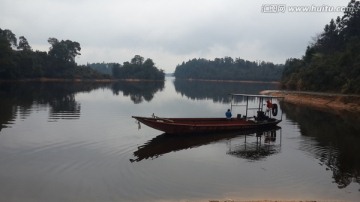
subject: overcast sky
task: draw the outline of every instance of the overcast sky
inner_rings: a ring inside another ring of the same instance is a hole
[[[18,37],[24,35],[34,50],[48,51],[50,46],[47,40],[50,36],[62,40],[70,40],[79,42],[82,48],[81,55],[76,58],[77,64],[83,64],[97,62],[115,62],[122,63],[130,60],[136,54],[153,60],[158,68],[163,69],[167,73],[174,72],[176,65],[193,58],[212,58],[229,56],[234,58],[238,57],[253,61],[259,60],[277,63],[284,63],[287,58],[297,58],[302,56],[307,46],[317,34],[321,33],[325,25],[333,18],[343,15],[343,12],[328,12],[324,11],[314,12],[290,12],[288,7],[295,6],[331,7],[347,6],[349,0],[270,0],[264,1],[252,0],[111,0],[0,0],[0,29],[9,29]],[[269,4],[280,5],[280,12],[270,14]],[[284,5],[286,10],[281,10]]]

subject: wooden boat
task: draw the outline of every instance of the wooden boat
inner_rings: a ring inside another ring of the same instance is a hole
[[[280,119],[273,118],[271,113],[266,113],[264,110],[264,102],[269,100],[271,103],[274,98],[282,98],[284,97],[279,97],[260,95],[238,94],[230,94],[232,97],[231,105],[231,109],[236,106],[246,106],[246,112],[244,116],[239,115],[235,118],[228,119],[224,117],[225,118],[161,118],[154,115],[150,117],[131,116],[140,122],[150,127],[164,132],[170,134],[175,134],[204,133],[226,131],[239,131],[243,130],[256,129],[267,128],[275,126],[282,120],[282,114]],[[233,103],[234,97],[243,96],[246,101],[246,105],[237,105],[235,101]],[[249,108],[249,98],[256,98],[259,102],[258,107],[254,108]],[[248,111],[257,109],[257,116],[248,117]],[[277,114],[277,105],[273,104],[276,106],[276,116]]]
[[[188,133],[202,133],[209,132],[228,131],[243,130],[259,128],[265,128],[269,127],[274,126],[281,121],[273,118],[261,121],[249,120],[241,118],[233,118],[229,120],[225,118],[171,118],[149,117],[143,117],[133,116],[133,118],[146,125],[153,128],[164,132],[169,134],[173,134],[177,133],[181,134]]]

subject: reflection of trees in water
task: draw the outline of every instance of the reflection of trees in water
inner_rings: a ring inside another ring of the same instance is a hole
[[[1,92],[0,93],[0,131],[4,128],[12,121],[16,118],[16,114],[17,108],[10,103],[12,102],[10,102],[5,99],[4,100]]]
[[[230,101],[229,93],[236,93],[257,94],[263,90],[269,90],[278,89],[278,85],[270,83],[252,83],[230,82],[225,82],[203,81],[197,81],[195,80],[191,81],[187,80],[175,79],[174,82],[175,90],[182,95],[194,100],[199,99],[211,99],[215,102],[225,103],[229,103]]]
[[[9,125],[18,115],[23,119],[29,116],[35,108],[49,108],[49,118],[53,121],[59,119],[75,119],[80,117],[81,105],[75,100],[75,95],[80,92],[89,92],[98,88],[111,88],[115,95],[122,91],[124,96],[129,96],[134,103],[139,103],[144,100],[149,101],[153,98],[156,91],[164,89],[164,82],[122,82],[111,84],[112,83],[84,82],[12,82],[10,83],[0,83],[0,130],[7,125]]]
[[[303,141],[301,144],[300,149],[311,154],[324,165],[333,172],[333,177],[339,188],[344,188],[353,182],[360,183],[360,124],[360,118],[358,114],[348,113],[329,113],[310,109],[306,107],[296,106],[291,104],[283,103],[282,107],[288,118],[298,123],[303,136],[310,137],[315,141]]]
[[[60,99],[56,99],[49,102],[51,107],[50,111],[51,119],[75,119],[80,117],[80,103],[76,102],[74,95],[75,94],[69,94],[71,95],[66,95]]]
[[[112,90],[115,95],[118,95],[120,91],[122,91],[124,96],[130,96],[131,100],[136,104],[143,102],[143,100],[147,101],[151,101],[153,99],[154,95],[158,90],[162,91],[164,87],[164,83],[163,81],[155,82],[127,82],[123,81],[125,82],[117,82],[112,85]]]
[[[17,114],[19,114],[20,118],[24,119],[30,115],[34,107],[38,108],[45,107],[50,107],[50,118],[54,120],[60,118],[64,119],[69,118],[78,118],[80,115],[80,104],[75,99],[75,94],[79,92],[89,92],[94,89],[106,86],[109,84],[90,83],[92,82],[84,83],[77,83],[63,82],[59,83],[55,82],[47,82],[43,83],[39,82],[14,82],[10,83],[0,83],[0,129],[13,120],[16,119]]]

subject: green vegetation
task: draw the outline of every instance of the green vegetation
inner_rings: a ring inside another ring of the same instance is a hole
[[[107,63],[104,62],[100,63],[93,63],[89,64],[89,63],[86,65],[98,72],[103,74],[112,76],[112,70],[113,66],[119,64],[117,63]]]
[[[111,76],[117,79],[133,79],[156,80],[164,80],[165,76],[163,70],[159,70],[151,59],[146,59],[145,62],[143,57],[139,55],[135,55],[133,59],[129,62],[124,62],[123,65],[116,63],[94,63],[88,64],[89,67],[100,73]]]
[[[183,63],[177,66],[174,74],[176,78],[185,79],[198,79],[221,80],[242,80],[265,81],[275,81],[280,79],[283,69],[283,65],[276,65],[272,63],[268,62],[260,62],[262,63],[253,62],[237,58],[235,60],[230,57],[226,57],[224,58],[215,58],[215,60],[197,59],[193,59]]]
[[[111,79],[113,74],[115,79],[137,79],[160,80],[164,80],[164,74],[162,70],[158,70],[151,59],[143,60],[145,59],[137,54],[130,62],[125,62],[123,66],[116,63],[112,63],[104,68],[98,62],[97,65],[77,65],[75,62],[75,57],[80,55],[81,48],[79,43],[71,40],[59,40],[55,38],[49,38],[48,41],[51,46],[48,52],[33,51],[27,40],[24,36],[19,36],[19,44],[15,35],[9,30],[4,30],[0,29],[0,80],[38,79],[39,78],[76,79]]]
[[[9,30],[4,30],[0,29],[0,79],[4,80],[33,79],[45,77],[48,78],[64,78],[68,79],[85,78],[104,78],[104,76],[85,66],[78,66],[75,62],[75,57],[80,54],[81,47],[79,43],[68,40],[59,40],[55,38],[49,38],[48,41],[51,46],[49,52],[33,51],[27,40],[24,36],[19,36],[19,43],[17,43],[17,37]]]
[[[131,62],[124,62],[122,66],[119,64],[115,64],[112,69],[112,74],[114,78],[123,79],[135,79],[156,80],[164,80],[165,78],[165,74],[162,70],[158,70],[156,66],[155,68],[155,63],[150,59],[149,58],[144,61],[144,58],[139,55],[135,55]]]
[[[324,30],[311,45],[308,46],[304,56],[300,59],[292,58],[286,61],[284,70],[281,82],[283,87],[288,89],[299,90],[324,91],[331,92],[351,93],[360,94],[360,5],[359,1],[351,0],[348,6],[349,10],[345,11],[343,17],[339,17],[335,20],[332,19],[329,24],[325,26]]]

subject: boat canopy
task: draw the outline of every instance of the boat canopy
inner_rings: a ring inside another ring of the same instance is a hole
[[[236,96],[251,97],[266,98],[270,99],[271,98],[280,99],[284,99],[284,96],[279,96],[263,95],[247,94],[241,94],[233,93],[228,94],[235,97]]]
[[[273,103],[273,99],[277,99],[282,100],[286,97],[282,96],[263,95],[257,94],[259,95],[253,94],[246,94],[230,93],[231,99],[231,103],[230,108],[231,106],[231,111],[233,111],[233,107],[244,107],[245,109],[245,114],[242,118],[248,119],[253,117],[249,117],[249,111],[253,110],[257,111],[257,116],[258,116],[265,113],[267,109],[264,107],[267,100],[270,100],[270,103]],[[274,106],[271,108],[271,112],[268,113],[269,117],[271,118],[276,116],[278,111],[278,107],[277,104],[270,104]],[[256,107],[249,107],[249,98],[252,99],[258,99],[258,106]],[[236,100],[234,98],[236,97],[241,97],[245,98],[246,102],[245,104],[237,104]],[[282,112],[281,110],[280,116],[280,120],[282,120]],[[238,114],[239,117],[242,114]]]

